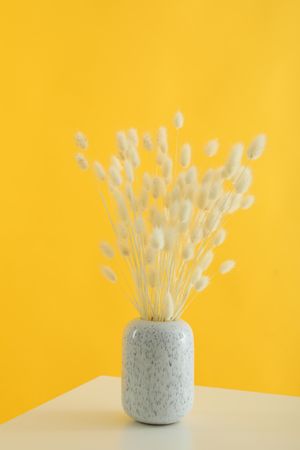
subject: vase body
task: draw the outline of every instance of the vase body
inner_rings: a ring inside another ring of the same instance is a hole
[[[130,322],[125,329],[123,337],[122,382],[122,402],[125,412],[131,417],[140,422],[152,424],[170,424],[178,421],[192,408],[194,393],[194,341],[191,327],[185,321],[155,322],[138,319]]]

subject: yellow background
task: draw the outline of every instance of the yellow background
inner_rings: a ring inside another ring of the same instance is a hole
[[[196,342],[196,382],[204,385],[296,395],[300,395],[299,266],[299,239],[300,87],[299,38],[300,4],[297,0],[209,1],[190,0],[172,1],[29,0],[4,2],[1,8],[1,139],[0,181],[1,185],[0,382],[0,420],[4,421],[100,374],[118,375],[120,371],[122,329],[135,313],[118,288],[106,284],[99,275],[100,256],[97,245],[103,236],[111,236],[93,177],[79,171],[74,160],[73,133],[79,128],[89,136],[91,143],[90,156],[107,163],[114,148],[114,134],[117,129],[135,126],[141,130],[153,130],[161,124],[170,125],[174,111],[180,106],[187,120],[181,138],[189,139],[201,169],[202,160],[201,149],[207,139],[218,137],[222,143],[221,158],[230,144],[237,140],[248,142],[258,132],[266,132],[269,139],[265,156],[255,164],[254,192],[258,199],[252,210],[235,215],[229,227],[229,238],[219,255],[238,259],[238,268],[226,278],[216,281],[183,317],[193,326]]]

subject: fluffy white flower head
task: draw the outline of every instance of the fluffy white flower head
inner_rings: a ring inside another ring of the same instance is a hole
[[[266,143],[266,137],[264,134],[260,134],[252,141],[248,149],[247,154],[248,158],[251,160],[255,160],[259,158],[262,154],[264,150]]]
[[[229,272],[236,266],[236,262],[233,260],[226,260],[220,265],[219,270],[221,274],[225,274]]]
[[[89,166],[87,161],[83,154],[79,153],[78,152],[75,156],[75,158],[81,170],[87,170]]]
[[[212,139],[214,140],[210,140],[206,145],[204,149],[204,154],[205,152],[206,156],[211,157],[215,156],[217,152],[219,147],[219,143],[218,139]]]
[[[184,118],[183,114],[179,111],[177,111],[174,117],[174,125],[176,129],[179,129],[183,127],[184,122]]]
[[[75,142],[77,146],[83,150],[87,149],[88,147],[88,141],[85,135],[80,131],[79,131],[75,133]]]

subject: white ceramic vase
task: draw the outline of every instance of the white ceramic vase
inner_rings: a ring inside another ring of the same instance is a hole
[[[125,329],[123,337],[122,392],[122,402],[125,412],[131,417],[140,422],[151,424],[169,424],[179,421],[192,408],[194,393],[194,342],[192,328],[185,321],[155,322],[138,319],[130,322]]]

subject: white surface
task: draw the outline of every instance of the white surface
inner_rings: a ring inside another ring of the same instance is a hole
[[[137,423],[125,416],[121,409],[120,394],[120,378],[100,377],[0,426],[0,450],[144,450],[249,450],[300,450],[300,398],[209,388],[197,387],[193,411],[181,423],[165,426],[150,426]]]

